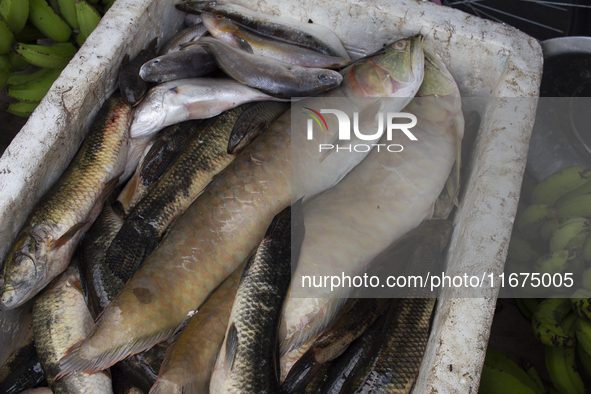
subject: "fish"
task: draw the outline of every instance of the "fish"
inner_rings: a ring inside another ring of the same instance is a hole
[[[47,387],[41,387],[43,388],[38,388],[24,391],[21,393],[19,394],[52,394],[52,390]]]
[[[248,102],[271,100],[278,100],[273,97],[229,79],[194,78],[177,80],[163,83],[151,89],[143,100],[135,109],[134,118],[130,130],[130,137],[135,138],[154,134],[167,126],[188,120],[210,118],[222,112]]]
[[[177,9],[188,13],[205,14],[224,17],[243,27],[247,28],[260,34],[296,44],[300,46],[318,51],[327,55],[341,57],[349,59],[348,53],[339,39],[332,30],[319,25],[296,21],[292,19],[268,15],[253,11],[239,5],[215,1],[188,0],[176,5]]]
[[[318,372],[314,375],[310,381],[303,390],[298,392],[294,392],[294,394],[298,393],[307,394],[313,394],[317,393],[328,377],[328,373],[334,361],[330,360],[322,365]]]
[[[327,68],[340,68],[345,66],[350,63],[350,59],[341,57],[329,56],[313,50],[260,35],[241,28],[236,25],[228,19],[224,18],[219,18],[203,13],[202,18],[203,22],[207,29],[215,38],[220,40],[229,45],[255,55],[273,58],[288,63],[304,67]]]
[[[151,146],[154,142],[154,136],[146,136],[148,137],[130,138],[128,142],[128,149],[127,158],[126,162],[125,169],[119,180],[118,186],[125,185],[132,175],[136,170],[139,163],[145,152],[150,149]]]
[[[78,152],[67,169],[36,206],[17,235],[16,240],[4,262],[0,279],[0,310],[14,308],[29,300],[42,289],[54,278],[65,270],[77,244],[100,212],[103,203],[117,183],[124,170],[125,166],[132,108],[118,96],[111,96],[102,107],[92,123],[89,131]]]
[[[223,342],[235,297],[246,262],[250,256],[215,290],[203,304],[168,350],[155,384],[151,389],[149,394],[179,394],[188,392],[205,393],[209,392],[209,383],[216,359]]]
[[[20,346],[0,368],[0,393],[5,394],[17,394],[27,389],[35,387],[45,379],[44,373],[41,367],[35,346],[33,330],[29,328],[27,336],[24,341]]]
[[[275,216],[256,252],[247,263],[243,273],[233,306],[226,335],[211,378],[210,393],[276,393],[279,388],[278,358],[276,353],[277,339],[277,330],[284,298],[291,279],[291,260],[298,257],[299,249],[305,233],[300,201],[285,209]]]
[[[176,124],[167,127],[153,137],[147,137],[153,141],[145,148],[139,163],[132,177],[127,183],[117,198],[123,209],[126,214],[147,194],[151,187],[164,173],[174,162],[185,145],[186,141],[190,138],[195,129],[191,127],[179,127],[180,124]]]
[[[393,393],[408,394],[412,387],[418,374],[423,355],[427,345],[431,318],[436,299],[430,296],[429,289],[419,287],[408,289],[410,298],[403,298],[392,304],[387,313],[383,329],[378,339],[374,341],[367,357],[362,363],[357,372],[349,376],[343,385],[342,393]],[[407,273],[417,273],[421,275],[440,269],[443,264],[443,252],[450,238],[453,227],[450,222],[442,221],[447,224],[446,230],[427,238],[414,252]]]
[[[147,82],[161,83],[175,80],[200,77],[210,73],[218,69],[217,65],[212,55],[199,45],[199,40],[194,45],[169,53],[162,55],[148,61],[142,65],[139,72],[142,79]]]
[[[238,119],[235,124],[231,134],[227,149],[227,154],[234,154],[241,151],[262,131],[270,127],[273,122],[290,109],[290,104],[281,102],[271,101],[264,101],[252,105],[243,112]]]
[[[133,106],[136,106],[144,96],[147,90],[147,86],[146,84],[139,74],[140,67],[148,60],[154,58],[156,55],[157,37],[151,41],[147,49],[142,50],[133,60],[129,61],[129,56],[127,53],[123,60],[121,69],[119,73],[118,83],[121,96],[126,104]]]
[[[51,390],[55,394],[64,393],[73,394],[77,393],[84,394],[112,394],[112,383],[107,371],[91,375],[86,373],[75,373],[64,379],[57,379],[56,375],[60,372],[59,360],[70,345],[88,334],[92,328],[93,320],[85,303],[80,284],[78,270],[75,265],[71,265],[68,269],[55,279],[40,296],[36,298],[33,307],[33,329],[35,333],[35,341],[40,361]]]
[[[164,46],[160,49],[159,54],[160,56],[168,54],[172,52],[179,51],[184,43],[196,41],[204,35],[208,33],[208,30],[203,23],[199,21],[200,22],[189,25],[185,28],[181,30],[168,40]]]
[[[333,153],[321,163],[315,155],[296,155],[293,143],[296,133],[291,121],[291,110],[285,113],[243,151],[210,185],[168,232],[167,236],[97,321],[95,330],[88,338],[72,347],[60,363],[64,371],[99,371],[132,354],[140,352],[173,335],[190,314],[197,309],[210,292],[218,286],[246,257],[262,239],[269,224],[274,216],[292,203],[292,198],[310,196],[331,186],[368,154],[361,152],[349,154]],[[407,66],[415,72],[423,67],[422,60],[417,64],[409,58],[409,51],[388,50],[382,55],[362,61],[352,66],[362,65],[367,62],[390,72],[393,79],[400,80],[399,74],[408,75]],[[359,90],[349,84],[371,86],[372,81],[366,78],[368,72],[356,76],[353,68],[354,76],[336,89],[344,96],[355,96]],[[319,140],[330,140],[335,132],[325,128],[315,132]],[[420,81],[407,79],[396,84],[406,93],[409,84],[419,88]],[[389,85],[380,92],[376,87],[373,94],[396,95],[398,90]],[[299,182],[292,182],[294,169],[309,175]],[[422,46],[422,39],[408,38],[407,42],[412,47],[416,45]],[[306,106],[307,99],[298,103],[296,111]],[[400,57],[408,60],[396,62],[392,60]]]
[[[4,311],[0,311],[0,366],[4,364],[14,352],[18,350],[24,342],[31,330],[32,314],[31,315],[32,302],[28,302],[20,307]]]
[[[219,40],[206,37],[200,40],[199,44],[214,56],[217,64],[223,71],[234,79],[245,85],[256,89],[275,97],[287,99],[294,97],[304,97],[321,93],[337,86],[342,82],[343,76],[336,71],[319,68],[302,67],[271,58],[249,53],[230,46]]]
[[[326,378],[321,387],[317,390],[317,394],[339,394],[348,376],[354,375],[368,355],[372,345],[382,332],[387,313],[382,313],[370,327],[346,349],[344,353],[335,360],[327,374]],[[396,303],[400,299],[394,299],[393,302]]]
[[[411,141],[402,133],[394,133],[389,141],[385,133],[380,142],[384,144],[398,144],[405,147],[403,151],[395,153],[374,150],[335,186],[317,197],[303,208],[307,232],[284,310],[281,332],[282,338],[281,355],[306,342],[329,325],[352,289],[342,286],[332,293],[330,288],[312,288],[303,286],[304,277],[339,275],[354,276],[364,272],[370,262],[393,242],[432,216],[435,202],[445,185],[461,148],[458,143],[463,135],[463,115],[461,109],[461,98],[456,83],[441,61],[430,55],[426,55],[425,77],[415,99],[408,104],[404,111],[415,115],[419,122],[411,130],[417,141]]]
[[[345,306],[341,314],[331,327],[320,335],[311,346],[291,368],[281,387],[279,393],[286,394],[303,390],[325,363],[333,360],[345,351],[348,346],[357,338],[386,310],[390,303],[390,299],[379,299],[363,298],[361,299],[350,299]]]

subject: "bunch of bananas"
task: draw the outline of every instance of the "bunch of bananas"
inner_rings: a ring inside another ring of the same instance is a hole
[[[515,298],[516,303],[521,312],[531,320],[534,334],[539,341],[545,345],[545,359],[547,368],[554,387],[560,394],[584,394],[585,388],[580,373],[582,369],[591,374],[591,169],[579,167],[569,167],[552,174],[533,188],[530,204],[518,216],[509,248],[506,270],[512,273],[536,273],[553,279],[555,274],[572,273],[572,286],[562,286],[557,298],[539,299],[548,288],[543,286],[532,287],[531,283],[520,289],[522,296],[528,296],[533,298]]]
[[[0,0],[0,89],[8,86],[8,95],[17,100],[8,106],[7,111],[18,116],[28,117],[34,110],[78,49],[98,24],[101,18],[100,11],[104,13],[113,4],[115,0],[80,0],[38,0]],[[28,73],[18,73],[30,65],[36,66],[38,70]],[[37,40],[49,38],[52,45],[37,45]]]
[[[543,394],[548,392],[544,386],[537,372],[533,366],[528,366],[526,370],[522,369],[514,362],[498,350],[489,345],[487,351],[481,376],[481,381],[479,394]]]

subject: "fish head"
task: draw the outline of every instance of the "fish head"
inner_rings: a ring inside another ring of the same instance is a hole
[[[441,60],[428,52],[425,52],[425,68],[423,81],[417,95],[421,97],[432,96],[438,96],[442,97],[456,94],[459,97],[459,91],[455,81]]]
[[[418,34],[414,36],[399,40],[385,47],[374,55],[355,63],[343,71],[344,77],[343,86],[349,90],[349,95],[360,97],[414,97],[422,82],[424,73],[423,35]]]
[[[234,34],[238,33],[240,30],[237,26],[228,19],[220,15],[216,16],[208,14],[204,13],[200,16],[202,17],[202,22],[205,26],[212,36],[225,42],[233,46],[238,47],[234,42]]]
[[[166,110],[164,107],[164,100],[166,92],[169,90],[170,86],[164,83],[149,90],[144,98],[136,108],[135,106],[133,119],[130,128],[130,138],[146,137],[154,134],[161,129],[166,115]]]
[[[338,72],[326,69],[301,68],[294,72],[291,66],[287,66],[287,70],[294,73],[305,86],[311,89],[309,94],[311,95],[323,92],[336,87],[340,85],[343,80],[343,76]]]
[[[41,251],[41,244],[35,237],[28,235],[24,235],[17,240],[14,246],[4,262],[2,273],[0,275],[0,310],[11,309],[20,305],[30,299],[33,295],[40,277],[44,274],[43,270],[37,270],[38,264],[36,263],[40,257],[44,255]]]

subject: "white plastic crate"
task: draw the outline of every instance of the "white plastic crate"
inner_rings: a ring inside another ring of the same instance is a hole
[[[489,100],[488,105],[479,110],[482,118],[470,160],[463,165],[464,188],[460,208],[455,217],[455,228],[447,261],[449,274],[471,272],[474,266],[495,273],[502,272],[517,204],[535,112],[542,69],[542,51],[537,41],[510,27],[483,20],[456,10],[421,1],[407,0],[346,1],[342,0],[284,0],[277,2],[254,0],[236,0],[235,2],[257,11],[315,23],[333,29],[354,57],[374,51],[398,38],[420,32],[426,36],[426,46],[439,55],[451,71],[464,97],[524,97],[530,100]],[[0,160],[0,256],[4,257],[11,243],[33,206],[63,171],[77,150],[92,118],[105,100],[116,89],[116,79],[121,61],[127,52],[133,57],[156,36],[164,40],[171,36],[182,23],[184,15],[173,7],[177,0],[118,0],[62,74]],[[445,291],[438,304],[432,333],[414,393],[476,393],[499,288],[486,290],[484,298],[452,298],[455,291]]]

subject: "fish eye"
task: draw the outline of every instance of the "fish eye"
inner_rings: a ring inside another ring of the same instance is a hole
[[[163,81],[163,79],[161,78],[157,78],[156,81],[158,83],[162,83]]]
[[[318,78],[321,82],[327,82],[328,80],[328,76],[324,74],[320,74],[319,73]]]
[[[407,45],[407,42],[403,40],[399,41],[394,44],[394,48],[398,50],[402,50],[406,49]]]
[[[224,18],[222,17],[224,16],[220,15],[215,16],[218,18],[216,19],[220,19],[220,20]]]
[[[160,61],[161,60],[157,59],[153,61],[153,65],[154,63],[155,65],[160,63]]]

